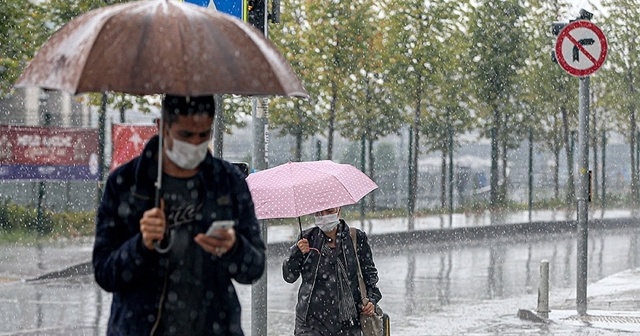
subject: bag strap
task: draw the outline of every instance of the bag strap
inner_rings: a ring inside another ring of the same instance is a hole
[[[356,228],[350,227],[349,229],[355,253],[356,260],[357,264],[358,279],[359,289],[360,290],[362,303],[365,304],[368,302],[366,287],[363,277],[360,265],[358,253],[357,248],[357,243]]]

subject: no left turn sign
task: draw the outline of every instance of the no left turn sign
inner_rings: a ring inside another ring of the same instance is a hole
[[[560,66],[571,75],[580,77],[589,76],[600,68],[604,62],[606,58],[608,47],[606,38],[603,32],[594,24],[589,21],[583,20],[579,20],[570,23],[562,29],[557,38],[555,48],[556,57]]]

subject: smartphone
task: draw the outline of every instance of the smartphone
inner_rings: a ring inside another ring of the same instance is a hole
[[[211,223],[211,224],[206,233],[207,236],[211,236],[215,237],[214,232],[219,229],[226,229],[230,228],[234,226],[235,222],[234,220],[216,220]]]

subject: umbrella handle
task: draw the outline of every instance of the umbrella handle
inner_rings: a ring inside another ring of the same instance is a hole
[[[301,220],[299,216],[297,217],[300,231],[299,236],[299,240],[303,239],[302,238],[302,229]]]
[[[170,230],[167,237],[168,242],[166,246],[167,247],[162,247],[160,241],[154,241],[154,247],[157,252],[163,254],[167,253],[171,248],[172,247],[174,242],[174,238],[173,231]]]
[[[156,190],[155,193],[155,200],[154,205],[157,209],[161,207],[162,192],[161,194],[162,186],[162,172],[163,150],[163,122],[161,119],[158,126],[159,129],[158,134],[159,138],[158,153],[158,167],[157,180],[155,183]],[[173,244],[174,240],[174,236],[172,231],[169,231],[168,236],[168,242],[165,248],[162,247],[159,241],[154,241],[154,247],[157,252],[163,254],[168,252],[171,248]]]

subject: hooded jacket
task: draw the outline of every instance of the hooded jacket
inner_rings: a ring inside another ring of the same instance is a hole
[[[296,321],[304,323],[309,313],[309,305],[318,273],[318,268],[322,255],[316,251],[320,250],[327,236],[317,227],[313,227],[302,232],[302,238],[306,238],[309,242],[309,247],[314,249],[304,255],[296,245],[291,246],[289,257],[284,260],[282,268],[284,280],[289,283],[294,283],[299,277],[303,278],[299,290],[296,308]],[[371,249],[366,234],[360,230],[356,228],[357,252],[367,292],[368,298],[373,304],[377,304],[382,297],[380,290],[377,286],[378,278],[378,273],[374,263]],[[357,311],[361,310],[361,296],[358,285],[358,280],[356,256],[350,234],[348,225],[341,219],[338,227],[337,238],[342,241],[341,245],[352,295],[357,306]]]
[[[107,335],[149,335],[155,323],[162,313],[162,303],[167,294],[164,289],[166,285],[169,263],[166,256],[148,249],[143,245],[139,222],[144,212],[154,207],[155,191],[155,180],[158,174],[157,153],[159,140],[157,136],[149,141],[140,156],[116,169],[108,178],[97,214],[93,259],[94,273],[97,283],[105,290],[113,293],[112,303]],[[220,258],[200,249],[196,249],[199,253],[193,257],[197,262],[206,293],[200,314],[206,315],[207,335],[242,335],[240,315],[241,309],[232,279],[242,284],[252,284],[263,274],[265,263],[265,245],[261,238],[251,196],[244,178],[236,167],[207,153],[196,176],[200,180],[205,192],[205,199],[202,211],[195,224],[204,233],[210,224],[210,218],[235,220],[236,245]]]

